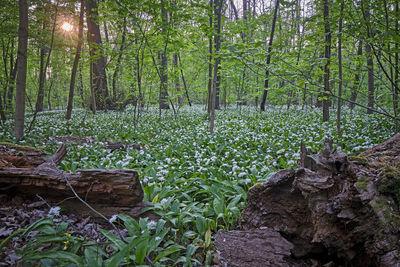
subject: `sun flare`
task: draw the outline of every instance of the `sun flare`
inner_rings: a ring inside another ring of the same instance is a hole
[[[73,27],[74,26],[67,22],[64,22],[61,27],[64,31],[68,32],[72,31]]]

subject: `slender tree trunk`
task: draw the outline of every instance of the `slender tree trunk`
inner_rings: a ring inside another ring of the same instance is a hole
[[[207,109],[209,116],[211,112],[212,93],[213,71],[213,61],[212,63],[213,57],[213,42],[212,35],[210,35],[209,40],[209,62],[208,81],[208,86],[207,105]],[[213,29],[213,23],[214,17],[213,19],[214,13],[213,14],[214,6],[215,2],[212,0],[209,1],[210,8],[210,12],[209,25],[210,29]]]
[[[192,106],[189,95],[187,86],[183,71],[182,67],[180,70],[181,74],[182,81],[184,86],[185,92],[185,94],[187,98],[189,105],[190,106]],[[182,65],[181,59],[179,54],[178,53],[179,64]]]
[[[398,88],[399,88],[399,44],[397,41],[395,44],[395,51],[396,49],[395,55],[395,59],[394,70],[395,76],[394,74],[395,89]],[[399,3],[397,0],[395,8],[396,13],[396,17],[399,18],[400,14],[399,9]],[[396,19],[395,26],[395,30],[397,35],[399,35],[399,21],[400,20]],[[395,90],[396,92],[395,96],[393,100],[394,101],[396,102],[395,107],[397,110],[398,108],[398,100],[399,102],[398,96],[398,92]],[[396,119],[396,124],[397,126],[398,122]]]
[[[122,58],[122,56],[125,44],[126,34],[126,17],[124,17],[123,24],[123,30],[121,39],[121,43],[118,56],[116,66],[113,75],[112,83],[113,101],[114,103],[117,99],[116,80],[117,80],[120,67]]]
[[[365,52],[367,61],[368,77],[368,103],[367,114],[371,114],[373,113],[374,103],[374,89],[375,91],[374,84],[374,70],[372,53],[371,44],[367,41],[365,45]],[[368,36],[370,36],[370,27],[369,23],[370,13],[370,8],[369,6],[365,7],[366,3],[365,0],[361,0],[361,7],[364,20],[365,26],[367,33]]]
[[[342,37],[343,19],[344,1],[342,1],[340,9],[339,30],[338,28],[339,33],[338,38],[338,67],[339,83],[338,88],[337,119],[337,132],[339,143],[342,144],[341,140],[342,136],[341,127],[341,107],[342,87],[343,82],[342,79]]]
[[[368,79],[368,105],[367,114],[371,114],[373,113],[374,103],[374,89],[375,91],[374,82],[374,70],[371,46],[367,43],[366,42],[365,49],[367,59]]]
[[[329,0],[324,0],[323,11],[324,22],[325,34],[325,48],[324,57],[326,61],[326,63],[324,66],[324,89],[323,110],[323,122],[328,121],[329,119],[329,109],[330,103],[329,99],[330,85],[330,68],[331,44],[331,35],[329,17],[329,4],[330,6]]]
[[[102,43],[99,24],[96,22],[98,17],[98,8],[96,0],[86,0],[86,10],[88,33],[88,40],[90,49],[91,65],[92,69],[91,73],[92,75],[91,82],[92,90],[94,94],[94,100],[96,104],[96,109],[103,110],[107,109],[108,97],[107,81],[106,70],[106,58],[102,54]]]
[[[58,1],[56,2],[54,20],[52,29],[51,38],[50,44],[46,60],[46,61],[43,67],[42,63],[43,64],[44,57],[46,53],[45,48],[41,48],[41,55],[39,85],[38,94],[36,103],[35,108],[35,112],[38,112],[43,111],[44,91],[46,76],[45,77],[50,61],[50,59],[53,47],[54,39],[55,32],[58,13]],[[43,28],[44,29],[45,28],[45,24],[44,23]]]
[[[221,29],[222,19],[221,21],[222,13],[222,8],[224,0],[214,0],[215,2],[215,13],[217,17],[216,34],[214,38],[215,38],[215,54],[216,56],[214,62],[213,88],[212,90],[211,101],[210,125],[210,133],[213,133],[214,129],[215,113],[215,108],[217,81],[217,74],[220,61],[220,55],[218,54],[220,47],[220,39]]]
[[[67,107],[66,118],[67,120],[71,119],[71,116],[73,104],[74,91],[76,76],[81,50],[82,45],[83,29],[84,4],[82,0],[81,0],[80,13],[79,21],[78,38],[78,42],[72,70],[71,75],[70,86],[69,91],[69,95]]]
[[[13,38],[11,45],[12,48],[11,49],[12,52],[10,54],[10,71],[8,88],[7,95],[7,100],[3,100],[6,101],[6,110],[11,111],[12,109],[12,102],[16,80],[17,69],[18,61],[18,56],[15,62],[15,65],[13,66],[14,59],[12,55],[12,54],[14,50],[14,40]]]
[[[264,89],[261,103],[260,108],[263,112],[265,109],[265,107],[267,95],[267,91],[269,87],[269,66],[271,59],[271,54],[273,41],[275,28],[277,17],[279,5],[279,0],[276,0],[273,19],[272,24],[270,36],[268,46],[268,50],[266,62],[266,71]]]
[[[168,98],[168,60],[167,51],[166,47],[168,43],[167,32],[168,18],[168,14],[164,6],[165,2],[163,0],[161,1],[162,23],[162,33],[165,39],[165,45],[164,49],[161,53],[160,51],[161,67],[160,72],[161,76],[160,83],[159,105],[160,113],[162,109],[169,109]]]
[[[218,68],[216,74],[216,86],[215,103],[215,109],[218,110],[220,109],[220,94],[221,76],[221,60],[219,57]]]
[[[39,78],[39,85],[37,99],[35,108],[35,112],[38,112],[43,111],[43,103],[44,93],[45,67],[45,63],[46,49],[47,49],[44,44],[42,44],[40,49],[40,53]],[[42,32],[44,32],[46,28],[46,23],[47,22],[43,21],[42,30]]]
[[[173,62],[175,70],[174,72],[175,84],[175,91],[177,92],[178,96],[178,104],[180,107],[183,103],[183,99],[181,95],[181,88],[179,76],[178,55],[178,53],[174,53],[173,58]]]
[[[360,82],[361,64],[361,60],[363,48],[363,43],[360,39],[358,46],[357,53],[357,59],[358,63],[357,64],[356,71],[354,79],[354,83],[353,83],[351,96],[350,101],[351,99],[350,105],[350,109],[353,110],[355,106],[354,102],[355,103],[357,98],[358,90]]]
[[[18,66],[16,86],[16,108],[15,113],[14,132],[14,136],[19,140],[23,135],[24,128],[25,110],[25,95],[26,85],[27,63],[27,56],[28,34],[28,7],[27,0],[19,0],[19,18],[18,41]]]
[[[2,123],[6,121],[6,116],[4,110],[3,104],[3,100],[1,94],[0,95],[0,118]]]

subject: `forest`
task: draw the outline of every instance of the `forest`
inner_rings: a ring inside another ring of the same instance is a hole
[[[0,5],[0,49],[2,56],[0,71],[0,198],[5,204],[0,210],[0,260],[9,265],[44,266],[245,266],[240,264],[223,265],[218,236],[225,231],[247,230],[251,220],[244,217],[259,185],[265,183],[285,169],[307,168],[326,177],[322,165],[338,176],[347,174],[364,205],[366,197],[362,194],[376,187],[370,210],[379,226],[384,221],[386,239],[389,232],[399,240],[400,219],[400,162],[395,152],[398,143],[383,143],[387,154],[372,148],[399,133],[399,44],[400,2],[395,0],[114,0],[1,0]],[[323,241],[306,236],[319,244],[305,253],[290,252],[289,261],[283,263],[280,258],[265,265],[255,261],[247,266],[320,266],[332,262],[338,266],[361,266],[362,256],[372,262],[370,266],[390,266],[393,262],[388,250],[399,263],[400,243],[396,243],[374,250],[365,245],[361,253],[361,241],[357,239],[343,251]],[[138,198],[137,205],[145,205],[137,217],[124,200],[127,186]],[[108,186],[121,188],[120,198],[104,196]],[[96,181],[88,187],[77,182],[75,192],[71,183],[78,177]],[[295,232],[286,233],[270,226],[296,246]],[[77,208],[66,204],[71,197],[85,204]],[[278,179],[304,179],[297,170],[292,176]],[[310,202],[309,196],[300,185],[293,182]],[[117,178],[100,181],[103,173]],[[354,249],[361,257],[349,256]],[[95,183],[104,183],[103,189],[96,188]],[[381,170],[375,178],[373,168]],[[350,163],[340,155],[349,155]],[[129,175],[131,184],[123,184]],[[331,251],[328,258],[322,259],[327,251]],[[308,164],[307,157],[316,162]],[[19,182],[10,182],[10,176]],[[373,240],[382,238],[382,232]],[[336,167],[329,165],[334,159]]]

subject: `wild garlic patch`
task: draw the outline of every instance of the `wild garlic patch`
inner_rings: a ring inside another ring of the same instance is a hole
[[[83,111],[76,111],[69,122],[65,121],[63,111],[39,115],[31,132],[20,142],[41,147],[51,154],[56,150],[58,143],[49,141],[53,136],[68,136],[89,137],[94,141],[74,144],[68,144],[68,155],[59,168],[72,172],[78,169],[91,168],[120,169],[125,168],[134,169],[139,172],[146,199],[155,205],[151,209],[171,225],[167,236],[155,236],[156,241],[169,239],[180,244],[190,244],[194,250],[204,245],[208,231],[216,231],[222,228],[228,229],[234,225],[246,200],[246,192],[254,183],[267,181],[272,174],[279,169],[295,167],[299,154],[301,141],[309,150],[316,151],[320,150],[325,138],[332,138],[337,145],[335,120],[321,124],[321,111],[317,109],[295,109],[287,110],[269,109],[262,113],[256,108],[243,108],[242,111],[233,108],[217,111],[214,134],[210,135],[208,131],[208,121],[204,107],[196,106],[191,108],[183,107],[176,116],[170,111],[164,111],[159,119],[157,109],[151,108],[141,114],[141,118],[135,128],[132,112],[128,110],[124,112],[100,112],[96,115]],[[344,110],[342,125],[343,132],[342,143],[347,145],[341,150],[346,153],[356,153],[379,143],[394,134],[393,122],[379,115],[367,116],[361,113]],[[106,142],[122,142],[144,146],[143,150],[112,150],[106,148]],[[0,129],[0,140],[15,142],[12,136],[12,122],[8,121]],[[142,229],[153,229],[156,223],[148,220]]]

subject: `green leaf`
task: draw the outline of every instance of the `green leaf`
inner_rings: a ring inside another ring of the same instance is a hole
[[[21,260],[26,261],[36,260],[47,259],[54,259],[73,263],[77,265],[78,266],[84,266],[83,263],[83,259],[80,257],[72,253],[64,251],[44,251],[46,252],[42,252],[38,253],[37,251],[34,255],[28,255]]]
[[[156,258],[151,262],[154,264],[160,260],[161,259],[168,256],[169,255],[182,250],[184,247],[176,245],[173,245],[168,248],[169,249],[164,250],[156,256]]]
[[[131,217],[127,215],[122,214],[118,214],[118,216],[124,223],[125,228],[128,230],[129,234],[134,235],[135,235],[140,231],[140,227],[136,220]]]
[[[136,250],[135,257],[136,255],[136,263],[141,264],[143,264],[146,256],[147,248],[148,242],[149,244],[148,234],[141,237],[142,241],[137,245]]]
[[[102,255],[101,251],[98,246],[88,246],[90,247],[86,247],[84,251],[85,262],[85,266],[91,267],[95,267],[102,266],[103,262]]]
[[[125,247],[126,247],[126,244],[119,238],[113,234],[103,229],[100,229],[100,232],[110,241],[114,244],[115,244],[118,249],[121,250]]]
[[[40,231],[44,228],[49,226],[53,226],[55,225],[52,219],[47,217],[42,219],[41,219],[37,221],[31,225],[27,228],[26,229],[23,233],[23,235],[25,235],[30,232],[35,230]]]

